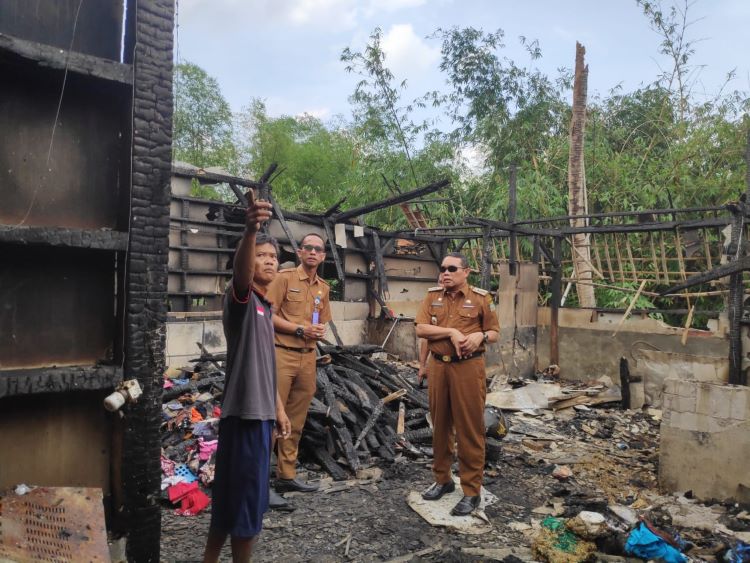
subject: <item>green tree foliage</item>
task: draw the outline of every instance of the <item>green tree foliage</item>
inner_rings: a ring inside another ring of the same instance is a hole
[[[198,66],[189,61],[175,66],[174,89],[173,147],[173,158],[204,168],[211,167],[220,167],[235,172],[237,159],[236,149],[232,137],[232,114],[230,106],[222,95],[217,81]]]

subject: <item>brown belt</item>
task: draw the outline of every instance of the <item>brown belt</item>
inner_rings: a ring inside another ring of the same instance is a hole
[[[305,353],[314,351],[314,348],[299,348],[291,347],[279,344],[275,344],[276,347],[300,353]]]
[[[476,357],[480,357],[484,352],[475,352],[469,355],[461,357],[458,356],[442,355],[432,352],[432,356],[439,361],[446,363],[454,363],[463,361],[471,359]]]

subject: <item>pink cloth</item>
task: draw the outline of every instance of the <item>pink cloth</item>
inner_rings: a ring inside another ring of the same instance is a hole
[[[161,464],[161,470],[165,476],[170,477],[174,475],[175,467],[175,462],[169,459],[162,455],[160,460]]]
[[[218,446],[218,440],[204,441],[202,437],[198,439],[199,445],[199,461],[207,461],[216,450]]]

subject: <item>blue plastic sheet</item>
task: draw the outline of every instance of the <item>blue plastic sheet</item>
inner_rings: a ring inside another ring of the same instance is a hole
[[[631,554],[646,559],[659,559],[669,563],[684,563],[688,561],[687,557],[658,536],[651,532],[645,524],[640,523],[630,534],[626,543],[625,548],[626,553]]]

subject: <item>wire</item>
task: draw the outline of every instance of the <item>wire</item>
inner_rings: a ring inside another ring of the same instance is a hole
[[[79,0],[79,2],[74,19],[72,33],[69,48],[66,54],[66,60],[62,84],[56,112],[53,124],[52,130],[46,163],[47,171],[50,172],[49,168],[56,129],[59,117],[66,84],[69,66],[70,55],[72,51],[75,38],[78,20],[83,0]],[[37,184],[26,212],[23,218],[16,226],[24,225],[34,207],[39,190],[39,184]]]

